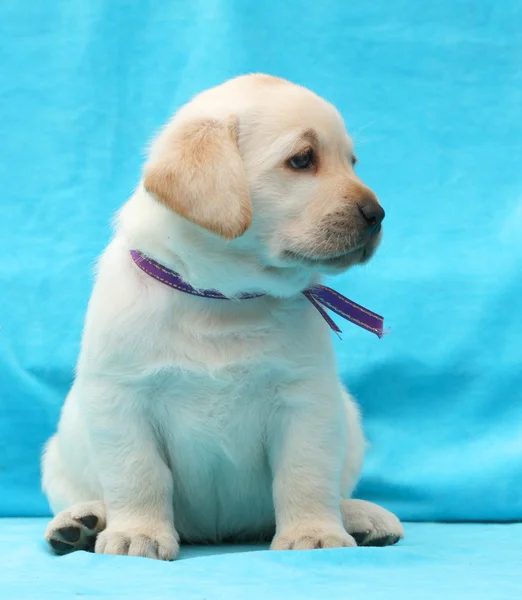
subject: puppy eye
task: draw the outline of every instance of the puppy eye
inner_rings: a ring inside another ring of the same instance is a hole
[[[290,167],[296,170],[305,170],[311,168],[315,163],[315,152],[311,149],[306,150],[306,151],[296,155],[289,159],[288,163]]]
[[[351,161],[352,167],[355,167],[356,163],[357,165],[358,160],[356,156],[354,155],[351,156]]]

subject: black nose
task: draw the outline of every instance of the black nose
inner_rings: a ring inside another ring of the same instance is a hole
[[[381,228],[381,224],[385,216],[385,212],[379,203],[374,200],[369,200],[359,204],[359,209],[367,224],[372,233],[378,233]]]

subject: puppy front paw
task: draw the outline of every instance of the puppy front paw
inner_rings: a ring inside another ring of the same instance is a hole
[[[170,527],[161,527],[153,528],[145,526],[119,526],[115,524],[107,527],[96,539],[95,552],[101,554],[109,554],[142,557],[170,561],[175,559],[179,553],[179,543],[176,532]]]
[[[345,531],[345,529],[340,525],[318,522],[301,522],[283,531],[275,536],[271,545],[271,550],[305,550],[321,548],[353,547],[357,545],[355,539]]]

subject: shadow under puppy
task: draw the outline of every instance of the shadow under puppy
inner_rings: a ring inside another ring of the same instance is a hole
[[[337,109],[307,89],[268,75],[241,76],[200,94],[178,112],[154,142],[138,188],[119,213],[114,237],[101,257],[87,314],[75,381],[63,408],[57,433],[48,442],[43,459],[43,486],[55,515],[45,536],[56,553],[90,548],[100,553],[140,556],[170,560],[178,555],[180,541],[210,543],[271,539],[273,549],[302,549],[394,544],[404,535],[397,517],[373,503],[349,499],[361,471],[364,441],[357,409],[338,378],[329,328],[302,291],[319,282],[321,273],[339,273],[370,258],[379,243],[384,212],[373,192],[355,175],[353,145]],[[231,300],[194,296],[150,276],[134,262],[130,250],[138,251],[195,289],[216,290]],[[241,299],[244,293],[259,297]]]

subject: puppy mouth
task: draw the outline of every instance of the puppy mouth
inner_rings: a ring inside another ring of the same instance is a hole
[[[279,258],[284,266],[299,266],[313,269],[328,274],[337,274],[347,270],[353,266],[367,263],[373,256],[379,245],[382,238],[382,233],[380,230],[368,239],[361,241],[350,248],[341,250],[337,252],[319,253],[321,252],[314,253],[313,249],[296,247],[283,250],[279,256]]]
[[[332,271],[344,270],[351,266],[368,261],[373,252],[365,246],[362,246],[343,253],[325,256],[318,256],[305,252],[301,252],[294,250],[285,250],[282,254],[282,259],[285,263],[293,265],[298,264],[319,270]]]

